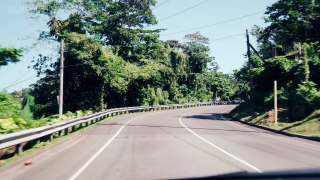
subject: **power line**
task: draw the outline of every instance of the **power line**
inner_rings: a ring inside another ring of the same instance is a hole
[[[16,83],[10,85],[6,87],[1,89],[1,91],[2,91],[15,86],[24,82],[34,79],[39,78],[37,77],[29,77],[29,78],[22,80]]]
[[[154,10],[159,7],[162,6],[162,5],[167,3],[168,2],[170,1],[168,0],[167,0],[163,2],[151,9]]]
[[[211,40],[210,41],[210,42],[215,41],[217,41],[231,38],[239,36],[245,35],[245,33],[239,33],[241,34],[237,34],[223,37]]]
[[[21,80],[23,78],[33,70],[31,69],[29,70],[24,73],[17,79],[7,86],[8,87],[6,87],[2,89],[7,89],[7,88]]]
[[[205,0],[203,1],[202,1],[199,3],[192,6],[188,8],[173,14],[164,18],[158,21],[160,22],[171,18],[185,12],[194,8],[210,0]]]
[[[21,80],[24,76],[31,72],[32,69],[30,70],[25,73],[20,77],[16,80],[7,86],[1,89],[1,91],[2,91],[15,86],[27,81],[38,78],[39,77],[31,77]],[[78,64],[66,66],[63,67],[71,67],[85,65],[90,65],[86,63],[82,63],[84,64]],[[20,80],[22,81],[19,81]]]
[[[223,24],[235,21],[246,18],[247,17],[262,13],[265,11],[260,11],[258,12],[257,12],[249,14],[239,17],[231,19],[228,20],[215,23],[203,26],[201,26],[197,27],[184,30],[168,34],[164,34],[163,36],[166,36],[178,34],[190,31],[202,29],[208,28],[214,26]]]

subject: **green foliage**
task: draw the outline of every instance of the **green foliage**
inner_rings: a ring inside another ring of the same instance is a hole
[[[19,99],[10,94],[6,94],[0,93],[0,118],[16,118],[20,117],[21,113],[20,115],[21,105]]]
[[[250,101],[246,103],[251,105],[257,110],[267,107],[272,109],[273,99],[273,81],[277,79],[278,85],[278,101],[280,106],[288,110],[288,116],[291,121],[302,119],[312,112],[320,108],[319,97],[320,79],[320,69],[319,32],[320,28],[319,24],[320,20],[319,11],[320,6],[319,1],[301,0],[289,1],[279,0],[267,9],[267,13],[266,22],[270,23],[266,28],[254,27],[253,34],[257,37],[259,46],[259,52],[265,60],[265,64],[255,56],[250,59],[251,69],[247,63],[239,70],[235,72],[236,81],[250,88],[246,90],[247,99]],[[275,57],[270,56],[273,49],[276,49],[279,56]]]
[[[85,111],[79,110],[74,113],[68,112],[61,117],[57,117],[57,115],[53,115],[45,118],[33,119],[32,114],[32,110],[34,103],[34,97],[28,95],[29,90],[23,90],[23,92],[15,92],[11,94],[6,94],[0,93],[0,134],[12,133],[13,132],[20,131],[24,129],[33,128],[41,126],[48,125],[63,121],[69,119],[77,117],[81,117],[93,113],[89,110]],[[22,108],[21,104],[23,104],[23,100],[26,96],[27,99],[23,109]],[[20,102],[22,98],[22,103]]]
[[[35,8],[34,13],[45,15],[49,17],[49,32],[40,33],[41,38],[55,38],[59,40],[63,37],[65,41],[65,62],[64,89],[64,111],[74,112],[80,109],[90,109],[98,111],[108,108],[124,106],[147,105],[204,101],[212,101],[214,93],[226,100],[235,94],[234,82],[231,77],[217,72],[218,67],[215,63],[208,46],[209,39],[198,33],[186,35],[187,43],[180,43],[176,40],[165,42],[159,41],[159,30],[145,30],[144,26],[156,24],[156,19],[150,8],[155,5],[155,1],[150,0],[132,1],[84,0],[61,0],[41,1],[35,0],[33,4]],[[57,112],[57,98],[59,86],[59,59],[54,63],[50,57],[41,55],[34,67],[42,77],[33,87],[32,94],[35,98],[34,116],[38,118],[49,116]],[[66,10],[65,15],[69,15],[67,19],[57,19],[57,13]],[[222,84],[217,89],[213,89],[213,83],[219,79],[223,79]]]
[[[156,95],[154,88],[146,87],[148,88],[143,88],[142,93],[143,99],[142,103],[144,103],[142,104],[148,106],[151,105],[159,105],[159,100],[157,96]]]
[[[24,107],[21,112],[21,116],[24,120],[28,121],[33,119],[34,105],[34,97],[32,96],[27,96],[26,99],[26,104],[22,106]]]
[[[260,51],[265,58],[270,58],[272,54],[271,53],[271,48],[277,48],[278,54],[283,55],[288,53],[294,50],[293,44],[296,42],[307,43],[311,43],[320,38],[319,33],[320,27],[319,23],[320,16],[319,12],[320,8],[320,1],[302,0],[279,0],[271,6],[267,8],[265,21],[269,24],[266,28],[261,28],[257,26],[254,28],[253,33],[257,36],[259,44]]]
[[[11,94],[6,94],[0,93],[0,134],[5,133],[13,132],[19,129],[23,129],[26,123],[21,117],[21,105],[19,97]]]
[[[297,89],[296,92],[296,96],[295,96],[297,104],[303,105],[306,106],[307,110],[312,110],[320,107],[320,91],[316,88],[316,84],[312,82],[308,81],[306,81],[301,84],[299,84]]]
[[[13,132],[19,129],[19,127],[12,118],[9,118],[5,119],[0,119],[0,134],[9,133]]]
[[[103,45],[113,46],[113,51],[132,62],[138,62],[140,57],[145,55],[152,56],[152,52],[158,52],[156,51],[149,51],[158,48],[157,44],[160,30],[146,30],[142,28],[147,25],[153,25],[156,23],[156,19],[152,12],[151,7],[155,5],[156,1],[154,0],[126,1],[94,0],[56,0],[44,1],[34,0],[30,3],[32,8],[33,13],[45,15],[50,19],[48,23],[50,29],[49,33],[43,32],[42,34],[44,38],[51,36],[55,37],[59,39],[67,34],[67,33],[74,32],[93,35],[99,39]],[[57,19],[57,14],[62,11],[71,16],[66,20],[61,20]]]
[[[15,63],[19,61],[20,61],[20,57],[22,56],[23,49],[8,48],[4,48],[0,46],[0,67],[3,66],[8,65],[8,63]]]

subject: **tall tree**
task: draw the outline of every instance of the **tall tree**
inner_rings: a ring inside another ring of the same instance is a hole
[[[293,50],[293,43],[296,42],[304,43],[308,43],[320,40],[320,36],[318,32],[320,31],[320,1],[316,0],[280,0],[267,8],[265,21],[270,25],[265,28],[255,27],[253,32],[258,38],[258,40],[261,44],[261,49],[266,58],[272,57],[271,48],[277,48],[280,54],[284,54],[289,52]]]

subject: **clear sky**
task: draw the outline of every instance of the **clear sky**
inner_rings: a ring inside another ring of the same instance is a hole
[[[265,9],[277,0],[176,0],[159,0],[158,5],[162,3],[162,5],[154,9],[154,13],[159,21],[158,25],[149,28],[163,28],[168,30],[161,33],[161,40],[176,39],[182,41],[185,34],[197,32],[198,31],[205,36],[210,38],[211,55],[215,57],[221,69],[220,70],[225,73],[232,73],[233,70],[241,67],[245,60],[243,55],[246,51],[246,43],[245,36],[240,34],[245,33],[246,29],[251,29],[254,25],[265,26],[263,18]],[[8,47],[22,47],[27,49],[20,63],[12,64],[0,68],[0,92],[7,86],[12,85],[6,90],[9,92],[22,89],[33,83],[37,80],[35,71],[27,67],[33,65],[32,60],[40,53],[47,54],[55,49],[56,43],[48,44],[41,44],[34,48],[33,46],[40,31],[45,30],[46,26],[45,21],[37,19],[31,19],[27,9],[26,0],[0,0],[0,45]],[[260,12],[261,13],[250,16],[232,22],[216,24],[218,23],[241,17]],[[206,28],[175,34],[174,33],[208,25],[217,24]],[[170,17],[170,16],[202,2],[204,3],[183,13]],[[232,36],[237,35],[231,38],[220,39],[222,38]]]

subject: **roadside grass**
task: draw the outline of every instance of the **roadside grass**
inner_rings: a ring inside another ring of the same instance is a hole
[[[293,122],[290,122],[287,115],[288,111],[284,108],[279,108],[278,115],[278,124],[274,124],[274,113],[273,109],[267,108],[262,108],[258,110],[253,112],[253,108],[249,105],[248,106],[240,105],[235,110],[231,112],[231,116],[235,119],[247,122],[253,124],[270,128],[284,132],[300,135],[312,137],[320,138],[320,110],[315,111],[305,118],[301,120]]]

